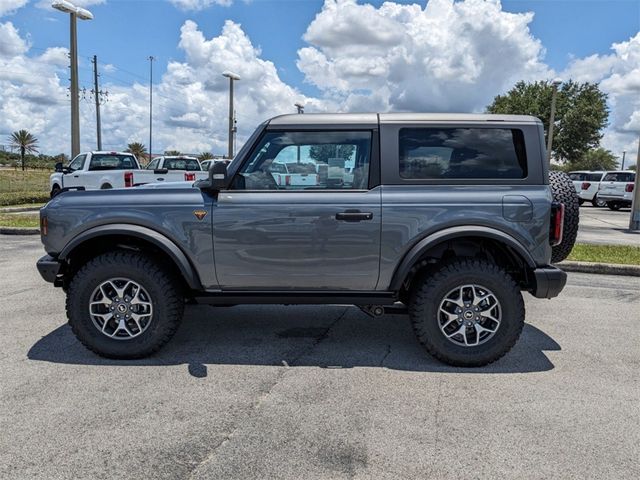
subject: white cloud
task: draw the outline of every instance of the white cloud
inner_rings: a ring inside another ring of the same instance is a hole
[[[611,108],[610,125],[606,131],[602,142],[603,146],[613,151],[617,155],[621,155],[622,150],[627,150],[627,158],[635,158],[638,146],[638,137],[640,133],[640,33],[626,41],[612,44],[612,53],[608,55],[594,55],[581,59],[574,60],[562,74],[562,78],[572,78],[578,81],[599,82],[601,89],[609,95],[609,104]]]
[[[7,15],[13,14],[17,10],[25,5],[29,0],[0,0],[0,17]]]
[[[173,5],[182,10],[189,11],[198,11],[203,10],[213,5],[230,6],[233,2],[233,0],[169,0]]]
[[[353,0],[326,0],[322,9],[309,26],[303,38],[313,46],[300,49],[297,65],[309,81],[324,91],[342,97],[345,110],[362,105],[368,96],[374,100],[374,104],[394,110],[463,111],[482,109],[497,92],[503,91],[520,79],[548,78],[553,73],[542,61],[544,50],[540,42],[530,32],[528,26],[534,16],[530,13],[518,14],[504,12],[499,1],[468,0],[464,2],[449,0],[430,0],[425,7],[388,2],[377,8],[367,4],[362,5]]]
[[[10,57],[20,55],[26,52],[29,48],[27,42],[20,36],[18,31],[10,21],[5,23],[0,23],[0,47],[0,57]]]

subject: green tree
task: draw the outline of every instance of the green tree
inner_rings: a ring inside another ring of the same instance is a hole
[[[628,170],[637,171],[637,164],[635,164],[630,166],[629,165]]]
[[[203,161],[207,160],[212,159],[214,158],[213,154],[209,152],[201,152],[197,157],[199,161]]]
[[[146,158],[146,146],[139,142],[132,142],[134,143],[129,143],[127,148],[124,152],[132,153],[139,161],[143,161],[144,158]]]
[[[568,164],[571,170],[613,170],[617,168],[617,160],[615,155],[608,150],[601,148],[596,148],[585,153],[580,160]]]
[[[25,155],[27,152],[32,153],[37,152],[37,143],[38,141],[36,137],[26,130],[18,130],[20,131],[13,132],[9,139],[11,146],[15,148],[19,148],[20,152],[21,163],[21,167],[24,172],[25,169]]]
[[[311,146],[309,154],[311,158],[317,162],[328,163],[329,158],[342,158],[347,159],[351,157],[355,149],[354,145],[339,145],[326,144],[322,145],[315,145]]]
[[[596,83],[579,83],[571,81],[563,83],[558,92],[554,124],[554,135],[552,151],[554,158],[563,162],[575,163],[582,159],[587,152],[598,147],[602,136],[601,130],[607,125],[609,111],[606,104],[607,95],[601,91]],[[504,114],[521,114],[537,116],[543,123],[546,134],[548,130],[553,87],[550,82],[544,81],[529,83],[520,81],[507,94],[496,96],[486,112]]]
[[[177,150],[168,150],[164,151],[164,153],[165,156],[177,156],[181,155],[181,152]]]

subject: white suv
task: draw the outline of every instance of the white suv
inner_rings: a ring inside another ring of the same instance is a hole
[[[568,173],[572,181],[580,199],[580,205],[586,201],[591,202],[594,207],[604,207],[607,203],[598,196],[598,192],[601,181],[606,172],[602,171],[576,171]]]
[[[597,196],[612,210],[618,210],[622,207],[630,207],[632,203],[634,184],[636,172],[632,171],[611,171],[606,173],[601,182]]]

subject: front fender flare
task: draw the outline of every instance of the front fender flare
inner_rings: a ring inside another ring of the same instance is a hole
[[[168,255],[172,260],[181,273],[188,286],[192,289],[200,290],[202,287],[198,274],[182,250],[171,240],[164,235],[156,231],[146,227],[130,224],[108,224],[91,228],[81,233],[70,241],[62,250],[58,256],[58,260],[65,261],[72,251],[86,241],[97,237],[111,235],[122,235],[135,237],[150,242]]]
[[[504,232],[493,228],[481,226],[457,226],[444,229],[431,234],[427,236],[414,245],[404,257],[394,272],[389,289],[392,291],[399,291],[415,263],[427,250],[441,242],[457,238],[472,237],[483,237],[496,240],[508,246],[518,253],[531,269],[536,268],[536,264],[533,258],[526,248],[517,240],[510,235]]]

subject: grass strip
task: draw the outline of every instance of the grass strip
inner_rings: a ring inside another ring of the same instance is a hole
[[[5,227],[12,227],[35,228],[39,228],[39,215],[8,214],[0,214],[0,226]]]
[[[600,263],[624,264],[631,265],[640,265],[640,247],[623,245],[608,245],[586,244],[576,244],[573,249],[567,260]]]

